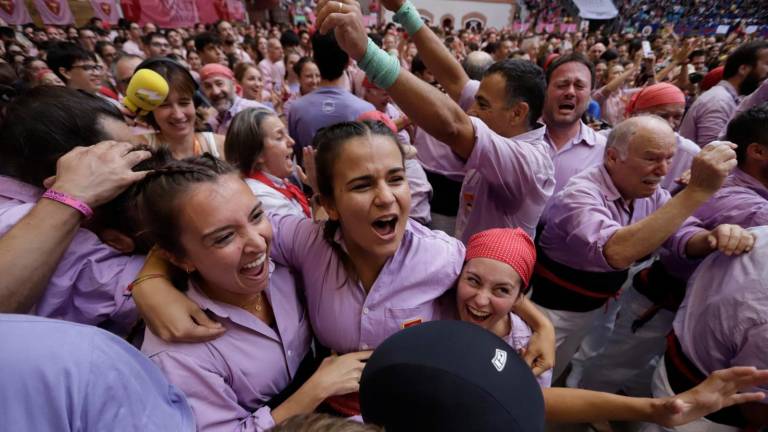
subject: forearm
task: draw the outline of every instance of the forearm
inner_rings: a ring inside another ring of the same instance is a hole
[[[608,264],[617,269],[626,269],[635,261],[650,254],[658,248],[672,235],[678,230],[686,219],[691,216],[696,209],[708,199],[708,195],[695,192],[690,188],[686,188],[668,201],[665,205],[641,221],[616,231],[606,243],[603,252]]]
[[[430,72],[431,72],[453,100],[458,102],[462,91],[469,79],[462,67],[436,35],[425,25],[415,34],[411,36],[418,49],[419,55]]]
[[[658,402],[649,398],[635,398],[600,392],[579,389],[563,388],[553,388],[543,388],[546,420],[550,422],[567,423],[586,423],[602,421],[653,421],[654,407]]]
[[[316,384],[310,379],[292,395],[272,411],[272,416],[276,424],[279,424],[291,417],[301,414],[312,413],[323,401],[325,397]]]
[[[0,272],[3,276],[0,280],[0,313],[28,313],[43,294],[50,278],[57,267],[61,258],[73,239],[80,225],[82,215],[75,209],[47,199],[41,199],[28,214],[0,238]]]
[[[455,153],[465,159],[469,157],[474,147],[474,127],[468,115],[454,102],[434,87],[413,76],[409,71],[401,70],[396,82],[386,90],[398,106],[408,117],[413,123],[438,140],[450,146]]]
[[[552,325],[546,314],[537,308],[534,303],[530,301],[527,297],[522,297],[515,305],[513,309],[514,313],[524,320],[532,329],[535,332],[552,328]]]
[[[618,89],[623,86],[627,79],[631,76],[634,71],[631,67],[629,69],[608,83],[603,89],[610,94]]]

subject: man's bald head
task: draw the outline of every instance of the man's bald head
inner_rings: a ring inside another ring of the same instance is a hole
[[[469,53],[466,57],[462,64],[463,68],[471,80],[482,80],[484,72],[494,61],[493,57],[489,53],[477,50]]]

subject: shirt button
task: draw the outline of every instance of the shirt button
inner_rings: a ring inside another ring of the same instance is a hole
[[[363,310],[364,315],[365,314],[368,314],[369,312],[369,310],[366,306]]]
[[[290,350],[287,351],[288,356],[291,356],[292,355],[292,351]]]

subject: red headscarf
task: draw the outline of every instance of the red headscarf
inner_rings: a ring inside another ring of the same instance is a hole
[[[716,85],[722,80],[724,71],[724,66],[720,66],[713,69],[707,73],[703,79],[700,84],[700,90],[703,92],[708,90]]]
[[[465,261],[477,258],[486,258],[502,262],[511,266],[519,275],[524,282],[524,286],[528,286],[534,267],[536,259],[536,250],[533,242],[526,232],[519,228],[497,228],[480,232],[474,235],[468,240]]]
[[[376,121],[384,123],[392,132],[396,134],[398,133],[398,129],[396,125],[390,117],[386,114],[377,110],[373,110],[362,113],[357,119],[357,121]]]
[[[634,94],[627,106],[626,111],[628,117],[635,113],[656,106],[670,104],[686,104],[685,96],[681,90],[674,85],[667,83],[659,83],[644,88],[640,91]]]

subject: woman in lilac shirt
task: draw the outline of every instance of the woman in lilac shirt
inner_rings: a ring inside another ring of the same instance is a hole
[[[312,328],[321,343],[336,352],[343,353],[372,349],[389,336],[403,328],[437,318],[438,306],[436,300],[456,283],[464,260],[464,246],[460,241],[438,231],[432,231],[409,219],[410,193],[405,175],[402,150],[391,131],[382,124],[347,122],[324,129],[315,137],[317,182],[320,200],[330,219],[321,225],[305,217],[290,215],[274,215],[272,221],[275,233],[270,253],[273,260],[292,269],[302,281]],[[199,309],[161,280],[151,280],[139,286],[134,295],[150,326],[165,340],[184,340],[194,326],[189,316],[199,313]],[[529,361],[547,351],[539,373],[551,367],[553,338],[550,324],[526,298],[515,304],[515,310],[535,331],[534,342],[526,355]],[[154,273],[158,263],[151,259],[143,274]]]
[[[184,392],[194,413],[198,429],[208,431],[259,431],[268,429],[293,415],[312,412],[327,396],[355,392],[368,352],[328,357],[312,375],[311,332],[304,307],[299,298],[293,275],[287,268],[268,259],[273,242],[272,228],[261,204],[231,166],[206,154],[201,157],[169,162],[149,175],[139,187],[137,203],[145,228],[158,247],[175,265],[188,273],[187,296],[228,329],[224,335],[212,341],[196,343],[166,343],[147,329],[142,349],[163,371],[169,380]]]

